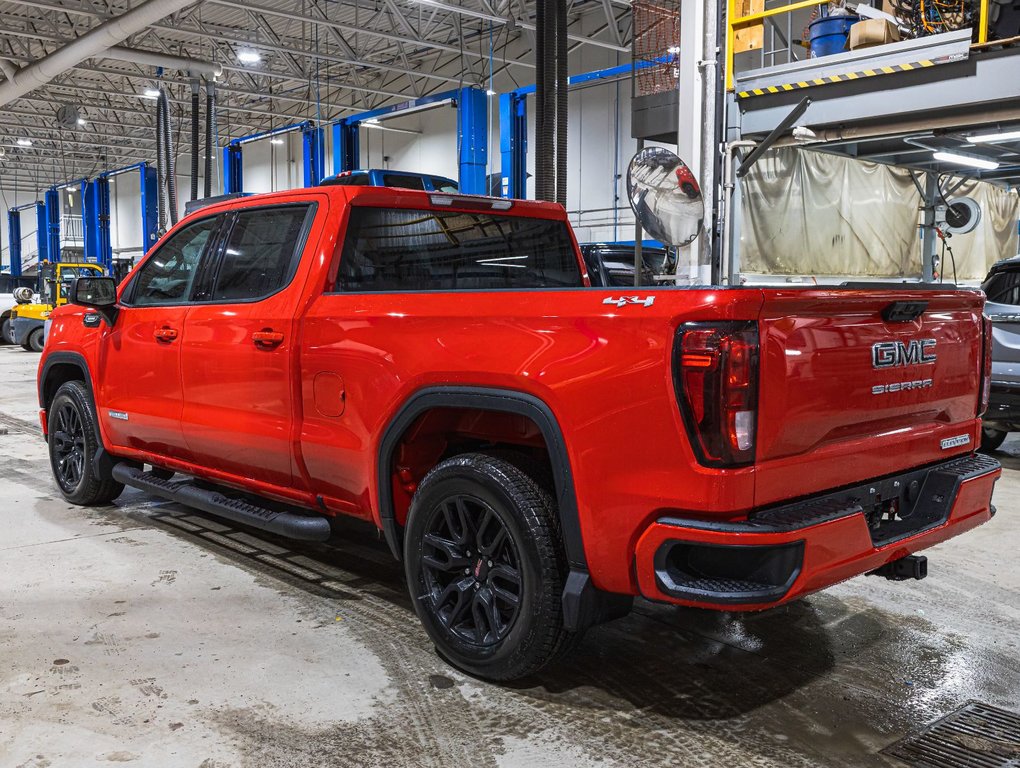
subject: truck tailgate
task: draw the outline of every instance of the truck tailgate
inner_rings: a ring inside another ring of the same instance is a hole
[[[982,357],[982,294],[977,291],[938,289],[923,290],[834,288],[801,290],[767,289],[760,319],[761,384],[758,419],[755,506],[762,506],[788,498],[847,485],[945,459],[976,449],[980,424],[977,419]]]

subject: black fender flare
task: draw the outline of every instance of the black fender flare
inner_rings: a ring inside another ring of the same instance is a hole
[[[543,436],[549,451],[555,486],[562,538],[568,562],[572,570],[587,571],[572,470],[562,432],[550,407],[541,399],[528,393],[506,389],[466,386],[432,386],[418,390],[411,395],[392,418],[384,432],[378,448],[377,475],[380,520],[387,543],[398,560],[402,560],[401,532],[395,516],[392,494],[392,458],[397,443],[409,426],[424,412],[437,408],[459,408],[498,411],[527,417],[537,425]]]

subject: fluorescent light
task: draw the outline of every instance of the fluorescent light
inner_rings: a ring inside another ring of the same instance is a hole
[[[282,145],[285,143],[283,139],[277,138],[272,138],[269,142],[273,145]]]
[[[259,53],[253,50],[242,50],[237,52],[237,58],[240,63],[247,64],[255,64],[260,62],[262,57]]]
[[[77,120],[77,126],[82,127],[86,126],[86,120],[83,118],[79,117]]]
[[[142,98],[153,99],[159,98],[159,90],[151,88],[147,88],[141,95]]]
[[[935,151],[933,157],[937,160],[954,164],[986,170],[994,170],[998,168],[1000,164],[995,161],[971,155],[961,154],[953,152]]]
[[[1016,140],[1020,139],[1020,129],[1014,131],[982,134],[972,135],[967,137],[970,142],[979,143],[986,143]]]
[[[380,124],[378,123],[380,122],[378,118],[370,118],[363,121],[367,124],[372,125]]]
[[[486,92],[487,96],[491,97],[497,95],[497,91],[490,89],[489,88]]]
[[[30,139],[26,138],[17,138],[16,142],[18,146],[26,147],[30,147],[34,144]]]
[[[672,55],[676,55],[680,53],[680,49],[679,46],[672,46],[667,49],[667,53]]]

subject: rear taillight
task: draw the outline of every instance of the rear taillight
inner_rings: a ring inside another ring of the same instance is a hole
[[[752,322],[722,322],[718,323],[686,323],[678,330],[674,351],[674,375],[676,392],[685,425],[698,461],[705,466],[732,467],[754,462],[757,412],[759,344],[757,326]]]
[[[987,315],[982,315],[983,339],[983,354],[981,384],[981,392],[978,416],[982,416],[986,412],[990,400],[992,365],[992,341],[993,327],[992,322]]]

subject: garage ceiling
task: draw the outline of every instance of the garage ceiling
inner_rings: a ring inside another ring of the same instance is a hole
[[[321,121],[465,85],[488,85],[490,60],[497,89],[534,81],[533,44],[534,3],[527,0],[465,0],[460,4],[436,0],[255,0],[205,0],[174,14],[123,41],[120,46],[219,63],[224,69],[217,83],[220,146],[231,138],[306,119]],[[0,184],[6,187],[42,187],[155,157],[155,101],[141,96],[156,83],[156,67],[100,56],[85,61],[0,109]],[[0,0],[0,72],[29,65],[138,3],[97,0]],[[627,55],[630,30],[629,0],[575,0],[569,4],[571,47],[590,46]],[[164,74],[175,116],[182,128],[190,111],[190,87],[186,72],[168,69]],[[70,129],[60,127],[55,112],[66,103],[78,108],[86,124]],[[238,60],[239,51],[257,51],[262,59],[247,65]],[[17,146],[18,138],[31,139],[32,147]]]

